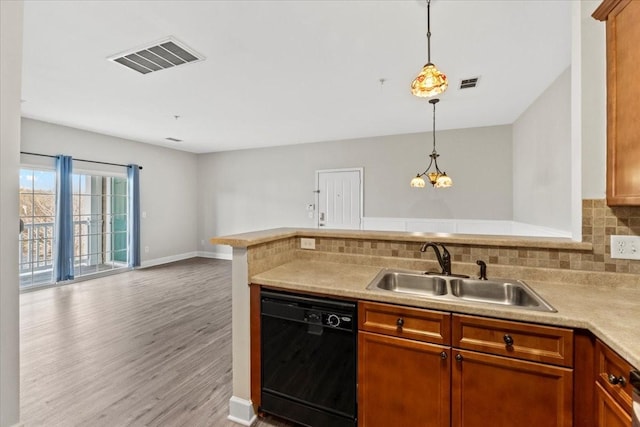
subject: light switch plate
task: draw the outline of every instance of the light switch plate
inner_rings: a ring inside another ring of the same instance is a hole
[[[610,244],[611,248],[611,258],[622,259],[640,260],[640,236],[626,236],[612,235]]]
[[[315,239],[313,238],[301,238],[301,242],[300,240],[302,250],[303,249],[310,249],[314,250],[315,248]]]

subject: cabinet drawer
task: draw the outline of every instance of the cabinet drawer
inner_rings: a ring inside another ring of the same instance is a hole
[[[629,383],[629,374],[631,370],[631,365],[629,364],[608,347],[599,340],[596,340],[596,367],[597,381],[613,398],[616,402],[630,414],[632,409],[631,385]]]
[[[452,346],[461,348],[499,355],[569,367],[573,366],[573,330],[492,319],[461,315],[453,315]]]
[[[359,302],[358,321],[360,330],[432,343],[448,345],[450,341],[450,314],[435,311],[369,302]]]

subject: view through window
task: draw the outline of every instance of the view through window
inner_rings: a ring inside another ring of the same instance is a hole
[[[20,218],[23,229],[19,236],[19,282],[21,287],[50,283],[52,279],[53,267],[53,245],[55,221],[55,206],[56,176],[55,171],[45,170],[20,169],[20,177],[19,200]]]
[[[126,177],[79,174],[73,174],[72,190],[74,242],[74,277],[127,267],[128,251],[127,211],[128,207],[127,181]],[[20,218],[24,226],[19,239],[19,260],[20,288],[26,288],[53,283],[54,242],[56,198],[56,171],[22,168],[20,172]]]

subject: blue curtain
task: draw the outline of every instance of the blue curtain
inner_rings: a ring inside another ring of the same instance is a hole
[[[56,249],[54,251],[54,277],[56,282],[74,279],[74,238],[73,231],[72,176],[72,157],[60,155],[56,157],[56,170],[57,174],[56,185],[57,189],[56,194],[56,209],[54,245]]]
[[[139,176],[139,166],[131,163],[128,167],[128,200],[129,204],[128,215],[129,255],[128,260],[129,267],[136,267],[140,266],[140,203]]]

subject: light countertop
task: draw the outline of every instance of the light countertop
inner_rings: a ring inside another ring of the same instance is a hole
[[[306,228],[278,228],[272,229],[211,238],[209,243],[217,245],[226,245],[245,248],[281,239],[293,237],[304,237],[385,240],[390,241],[421,242],[436,239],[440,243],[510,247],[546,248],[551,249],[584,250],[593,250],[593,244],[585,242],[576,242],[566,238],[514,236],[482,235],[414,232],[324,229]]]
[[[543,282],[526,280],[527,284],[556,309],[557,313],[550,313],[511,308],[499,305],[461,301],[440,300],[390,292],[382,290],[367,290],[367,286],[380,271],[381,267],[319,261],[295,260],[251,277],[251,282],[275,288],[357,299],[391,303],[446,311],[575,328],[587,329],[609,346],[636,368],[640,368],[640,289]]]

